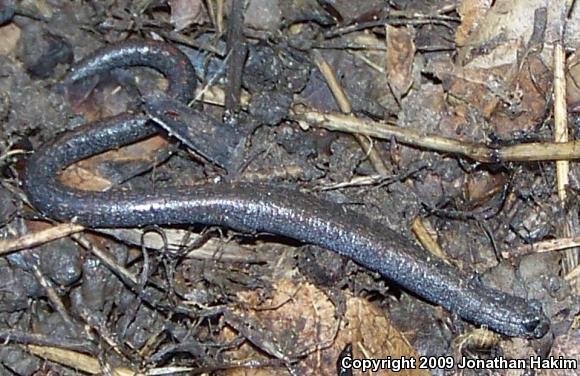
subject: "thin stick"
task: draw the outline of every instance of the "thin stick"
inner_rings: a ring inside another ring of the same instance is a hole
[[[350,114],[352,111],[352,106],[342,86],[341,86],[332,69],[318,50],[312,50],[311,54],[317,66],[324,77],[339,107],[344,114]],[[379,174],[384,176],[388,175],[388,170],[376,149],[372,148],[372,143],[365,137],[354,132],[354,137],[366,153],[374,168]]]
[[[566,85],[564,71],[564,62],[565,56],[560,40],[554,45],[554,114],[555,130],[554,134],[555,142],[568,142],[567,106],[566,103]],[[556,161],[557,192],[561,203],[564,204],[566,200],[566,188],[569,183],[569,161],[566,160]]]
[[[83,231],[84,227],[80,225],[69,223],[63,223],[44,230],[22,236],[16,239],[6,240],[0,240],[0,256],[2,256],[18,250],[34,247],[58,239]]]
[[[533,253],[541,253],[550,252],[568,249],[578,247],[580,247],[580,236],[576,237],[570,237],[546,240],[520,246],[508,251],[504,251],[500,254],[505,258],[516,257],[522,255]]]
[[[394,137],[399,142],[440,152],[462,155],[479,162],[486,163],[495,163],[511,161],[515,162],[580,159],[580,141],[571,141],[563,143],[547,142],[538,142],[492,148],[484,144],[468,142],[440,136],[421,133],[412,129],[408,129],[347,115],[334,113],[323,113],[316,111],[295,107],[293,117],[305,128],[314,125],[330,130],[351,133],[358,133],[372,137],[388,140]]]
[[[449,263],[448,258],[446,254],[433,237],[423,222],[421,218],[417,217],[412,223],[411,228],[412,231],[423,247],[431,253],[447,263]]]
[[[38,266],[39,265],[33,265],[32,268],[33,273],[37,280],[44,289],[51,304],[52,308],[56,310],[63,320],[68,326],[68,330],[72,335],[80,326],[80,324],[76,323],[73,319],[69,314],[61,298],[57,293],[53,287],[52,283],[45,277]]]
[[[42,358],[59,363],[63,365],[92,375],[103,374],[103,368],[97,358],[77,352],[54,347],[45,347],[33,345],[30,345],[26,347],[31,353]],[[145,375],[123,367],[111,368],[111,374],[118,376],[132,376]]]
[[[421,133],[412,129],[402,128],[381,122],[377,122],[366,119],[360,119],[354,116],[336,113],[323,113],[300,105],[296,105],[289,116],[300,123],[303,128],[318,127],[333,131],[364,135],[385,140],[390,140],[394,138],[399,142],[404,144],[438,152],[462,155],[476,161],[483,163],[518,162],[567,160],[580,159],[580,140],[559,143],[553,142],[537,142],[498,147],[490,147],[484,144],[463,141],[456,139],[434,135]],[[223,106],[223,90],[213,87],[203,99],[209,103]]]
[[[136,289],[139,285],[139,281],[138,277],[126,268],[115,261],[109,254],[93,244],[85,236],[73,235],[73,239],[80,245],[91,252],[102,263],[132,289]]]
[[[87,340],[72,339],[60,336],[48,336],[41,334],[33,333],[12,329],[8,329],[4,330],[0,330],[0,344],[5,345],[11,343],[28,345],[51,346],[58,347],[65,349],[90,353],[97,353],[98,351],[94,344]]]

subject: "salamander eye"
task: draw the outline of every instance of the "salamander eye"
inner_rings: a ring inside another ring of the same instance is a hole
[[[540,317],[538,316],[533,319],[527,321],[522,324],[524,331],[531,337],[536,338],[540,338],[544,336],[548,331],[550,327],[549,321],[544,317]]]
[[[541,320],[538,318],[536,318],[536,319],[528,321],[527,321],[524,323],[523,324],[524,330],[528,333],[534,333],[534,336],[537,330]]]
[[[539,319],[533,321],[533,326],[531,325],[532,323],[530,323],[526,326],[530,325],[531,327],[528,329],[532,329],[528,332],[532,333],[533,337],[536,338],[540,338],[542,337],[549,331],[550,327],[549,323],[545,320]]]
[[[550,322],[543,312],[541,302],[536,300],[532,300],[528,302],[528,308],[526,316],[530,318],[523,321],[522,326],[524,330],[530,337],[537,338],[541,338],[549,331],[550,327]]]

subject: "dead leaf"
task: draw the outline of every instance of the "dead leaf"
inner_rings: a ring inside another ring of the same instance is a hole
[[[472,68],[480,68],[489,69],[500,66],[514,64],[518,62],[518,51],[529,41],[534,29],[534,15],[536,10],[546,6],[546,0],[498,0],[485,14],[484,18],[480,22],[478,28],[473,31],[465,42],[465,46],[458,50],[458,62],[462,65],[468,65]]]
[[[170,22],[175,27],[175,31],[179,31],[195,24],[201,24],[208,21],[209,19],[202,1],[198,0],[170,0],[171,13]]]
[[[530,359],[530,357],[537,355],[528,341],[524,339],[520,338],[513,338],[509,341],[503,341],[501,344],[501,348],[503,352],[504,357],[510,359]],[[511,373],[506,373],[509,375],[521,375],[522,370],[511,370]]]
[[[289,359],[301,358],[293,367],[296,374],[307,375],[336,375],[336,363],[341,352],[348,343],[353,345],[353,358],[399,358],[404,357],[417,359],[418,355],[402,335],[392,326],[384,313],[371,303],[364,299],[348,296],[346,302],[346,313],[342,320],[337,319],[335,305],[323,291],[309,283],[297,283],[287,279],[283,279],[273,284],[271,296],[267,298],[259,291],[250,291],[239,294],[241,308],[235,311],[235,315],[244,323],[244,330],[251,326],[255,330],[251,346],[248,341],[234,352],[229,353],[232,359],[243,360],[273,358],[267,357],[263,353],[276,354]],[[286,367],[269,367],[248,370],[244,368],[239,368],[222,371],[219,375],[257,375],[264,376],[288,374]],[[399,372],[381,370],[373,375],[429,375],[421,370],[403,370]],[[233,339],[240,329],[228,330],[223,333],[226,338]],[[362,374],[354,369],[354,375]]]
[[[504,65],[487,69],[469,66],[458,67],[448,76],[443,81],[449,95],[461,103],[468,105],[468,111],[472,113],[476,110],[494,126],[493,131],[501,136],[508,136],[517,131],[530,132],[544,116],[547,108],[546,95],[550,88],[551,74],[543,63],[536,56],[530,56],[520,67],[516,65]]]
[[[516,132],[532,132],[546,114],[552,78],[551,68],[552,62],[552,46],[565,20],[565,2],[561,0],[550,2],[543,0],[507,0],[495,1],[486,12],[485,7],[489,5],[486,1],[466,0],[462,3],[460,14],[467,15],[463,19],[464,23],[456,35],[456,40],[463,46],[458,50],[457,65],[451,76],[444,82],[451,97],[466,105],[468,118],[476,118],[480,113],[493,127],[493,132],[502,137],[510,137]]]
[[[152,168],[162,162],[169,156],[168,147],[168,141],[161,135],[157,135],[140,141],[84,159],[70,166],[61,173],[61,181],[67,185],[90,191],[104,191]],[[67,95],[73,109],[76,113],[81,114],[89,121],[97,121],[124,112],[134,98],[129,90],[123,90],[119,83],[107,76],[108,80],[92,80],[88,79],[86,83],[72,85],[68,88]],[[158,89],[163,89],[167,84],[167,80],[162,78],[150,77],[144,72],[144,80],[139,74],[137,79],[143,85],[151,85]]]
[[[116,181],[102,169],[103,165],[112,164],[116,165],[131,166],[131,170],[147,168],[156,164],[160,150],[164,149],[168,143],[162,136],[154,136],[147,139],[124,147],[116,150],[111,150],[101,154],[85,159],[70,166],[61,173],[61,181],[66,185],[90,191],[106,191],[119,182]]]
[[[456,32],[455,39],[456,44],[459,48],[465,45],[471,33],[478,28],[483,19],[485,14],[493,3],[493,0],[463,0],[457,9],[457,11],[461,17],[461,23],[458,27]]]
[[[551,97],[547,93],[551,91],[552,73],[540,59],[538,56],[531,56],[522,64],[522,68],[514,76],[512,85],[506,93],[507,95],[501,98],[497,98],[495,107],[491,101],[484,109],[484,115],[490,114],[490,121],[494,128],[494,131],[500,136],[506,137],[518,132],[533,132],[545,117],[549,104],[546,100]]]
[[[570,111],[576,112],[580,112],[580,56],[576,52],[568,59],[566,64],[567,68],[566,77],[567,98],[567,102],[569,105]]]
[[[502,174],[493,174],[488,171],[476,171],[468,175],[464,187],[465,196],[467,201],[474,207],[483,204],[495,196],[502,190],[506,180],[506,176]]]
[[[571,329],[568,334],[561,335],[556,337],[551,351],[550,356],[557,358],[561,357],[564,359],[576,360],[576,364],[580,364],[580,331]],[[550,370],[546,369],[539,372],[539,375],[544,376],[550,376],[554,375],[559,376],[573,376],[578,374],[578,369],[570,369]]]
[[[0,27],[0,55],[8,55],[12,53],[15,49],[18,42],[20,38],[21,33],[21,29],[13,23],[8,23],[7,25]]]
[[[387,40],[386,67],[389,85],[393,93],[398,100],[408,92],[413,82],[413,77],[412,72],[415,53],[416,49],[410,27],[395,27],[388,25],[386,27],[387,31],[386,36]]]

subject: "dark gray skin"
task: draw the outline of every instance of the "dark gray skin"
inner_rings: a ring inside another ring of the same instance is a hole
[[[430,302],[440,305],[468,321],[485,326],[505,335],[540,338],[549,330],[549,321],[538,302],[530,301],[490,288],[415,246],[397,233],[383,225],[345,207],[295,190],[264,184],[230,183],[158,189],[154,192],[116,189],[106,192],[87,192],[63,185],[57,177],[63,168],[86,157],[142,139],[157,132],[156,126],[143,116],[124,114],[78,128],[41,147],[29,160],[23,179],[24,187],[30,201],[36,208],[48,216],[59,220],[76,222],[91,227],[133,227],[149,225],[198,224],[223,226],[243,232],[268,232],[326,248],[349,258]],[[168,77],[170,83],[167,94],[184,101],[190,101],[196,79],[186,57],[177,50],[165,44],[148,42],[125,42],[99,51],[80,62],[65,80],[71,82],[118,67],[139,65],[153,67]]]

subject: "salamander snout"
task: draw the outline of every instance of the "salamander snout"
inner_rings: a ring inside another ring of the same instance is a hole
[[[530,312],[530,319],[521,323],[526,333],[529,333],[529,337],[534,338],[542,338],[549,331],[550,327],[550,321],[543,311],[541,303],[538,301],[531,301],[529,306]]]

